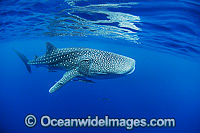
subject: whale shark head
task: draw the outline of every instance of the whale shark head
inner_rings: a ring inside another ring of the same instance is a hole
[[[114,74],[123,75],[128,75],[134,72],[135,68],[135,60],[127,57],[126,56],[124,60],[126,61],[116,64],[115,66],[116,70],[115,68]]]
[[[114,78],[119,76],[126,75],[133,73],[135,69],[135,60],[131,58],[116,54],[110,53],[100,53],[104,56],[98,56],[100,57],[96,58],[90,62],[88,61],[81,65],[80,69],[82,73],[83,74],[87,76],[93,77],[96,78]],[[84,68],[88,68],[87,70]],[[82,71],[83,70],[85,71]]]

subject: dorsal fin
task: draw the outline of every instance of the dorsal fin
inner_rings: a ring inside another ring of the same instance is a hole
[[[48,42],[46,42],[46,54],[48,54],[52,52],[57,50],[57,48],[52,44]]]

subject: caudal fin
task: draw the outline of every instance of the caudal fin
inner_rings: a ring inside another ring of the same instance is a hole
[[[13,50],[19,57],[24,63],[29,73],[31,73],[31,68],[29,64],[27,64],[29,60],[28,59],[25,55],[14,49]]]

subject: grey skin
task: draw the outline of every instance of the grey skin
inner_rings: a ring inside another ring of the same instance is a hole
[[[30,65],[34,65],[40,67],[47,67],[49,71],[62,70],[66,71],[61,79],[57,82],[50,88],[49,92],[52,93],[59,89],[63,86],[68,82],[77,77],[86,77],[100,79],[116,78],[122,76],[130,74],[135,70],[135,60],[131,58],[117,54],[100,50],[88,48],[82,48],[78,47],[74,48],[67,48],[59,49],[55,47],[55,46],[48,42],[46,44],[46,48],[47,50],[45,55],[38,57],[37,55],[34,60],[29,60],[21,53],[15,50],[16,54],[20,57],[26,66],[27,70],[31,73],[31,69]]]

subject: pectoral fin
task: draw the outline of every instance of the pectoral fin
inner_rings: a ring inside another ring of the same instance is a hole
[[[68,82],[72,80],[74,78],[78,76],[79,76],[79,72],[75,69],[74,69],[72,70],[71,70],[65,73],[61,79],[55,84],[50,88],[49,92],[52,93],[59,89],[63,86]]]

